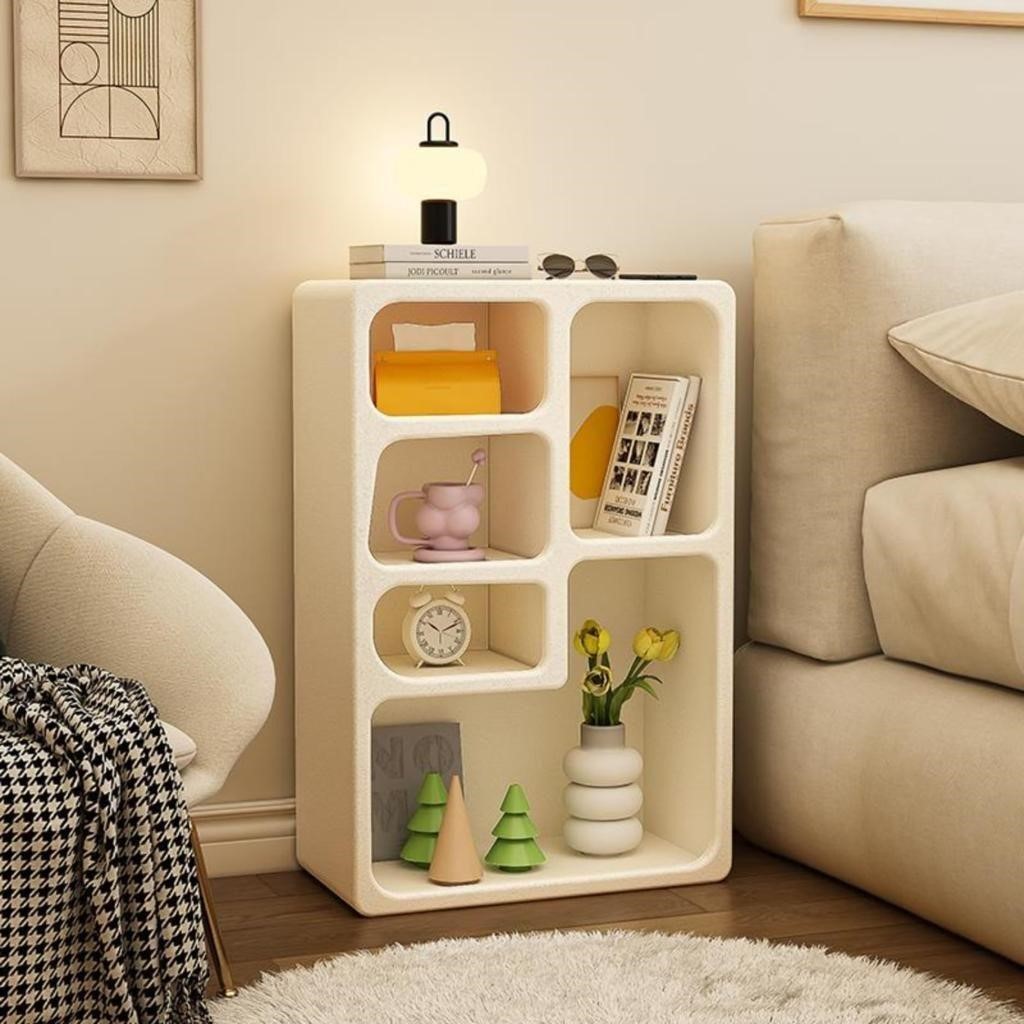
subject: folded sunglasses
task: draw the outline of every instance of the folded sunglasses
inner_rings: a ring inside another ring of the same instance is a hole
[[[571,276],[578,270],[587,271],[597,278],[604,279],[614,278],[620,269],[614,257],[604,254],[596,254],[588,256],[581,262],[566,254],[550,253],[541,255],[539,269],[545,272],[549,278],[561,279]]]

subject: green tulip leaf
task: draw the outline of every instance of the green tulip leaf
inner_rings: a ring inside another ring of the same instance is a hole
[[[643,690],[654,698],[659,699],[658,695],[654,688],[647,682],[645,678],[636,681],[635,686]]]

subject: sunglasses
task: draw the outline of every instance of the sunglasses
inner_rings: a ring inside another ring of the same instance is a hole
[[[541,255],[539,269],[545,272],[549,278],[561,279],[569,277],[579,270],[585,270],[600,279],[613,279],[619,270],[616,260],[611,255],[595,254],[587,257],[581,263],[568,255],[554,253]]]

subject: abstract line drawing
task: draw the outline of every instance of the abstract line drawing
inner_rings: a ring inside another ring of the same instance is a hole
[[[19,177],[136,179],[194,181],[202,178],[201,44],[201,0],[11,0],[14,16],[14,63],[15,171]]]
[[[160,99],[160,45],[159,30],[160,0],[58,0],[59,89],[60,93],[60,137],[71,139],[159,140],[161,136]]]

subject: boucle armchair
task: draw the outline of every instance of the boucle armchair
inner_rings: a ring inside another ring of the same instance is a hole
[[[186,799],[191,808],[219,792],[237,759],[262,726],[270,710],[275,686],[274,664],[262,637],[242,611],[208,579],[175,557],[138,538],[76,514],[11,461],[0,454],[0,635],[9,656],[50,664],[90,663],[144,683],[163,720],[192,739],[196,752],[182,772]],[[233,995],[233,987],[212,904],[200,847],[193,827],[193,841],[199,865],[208,940],[223,992]],[[179,734],[172,736],[172,747],[178,747]]]

